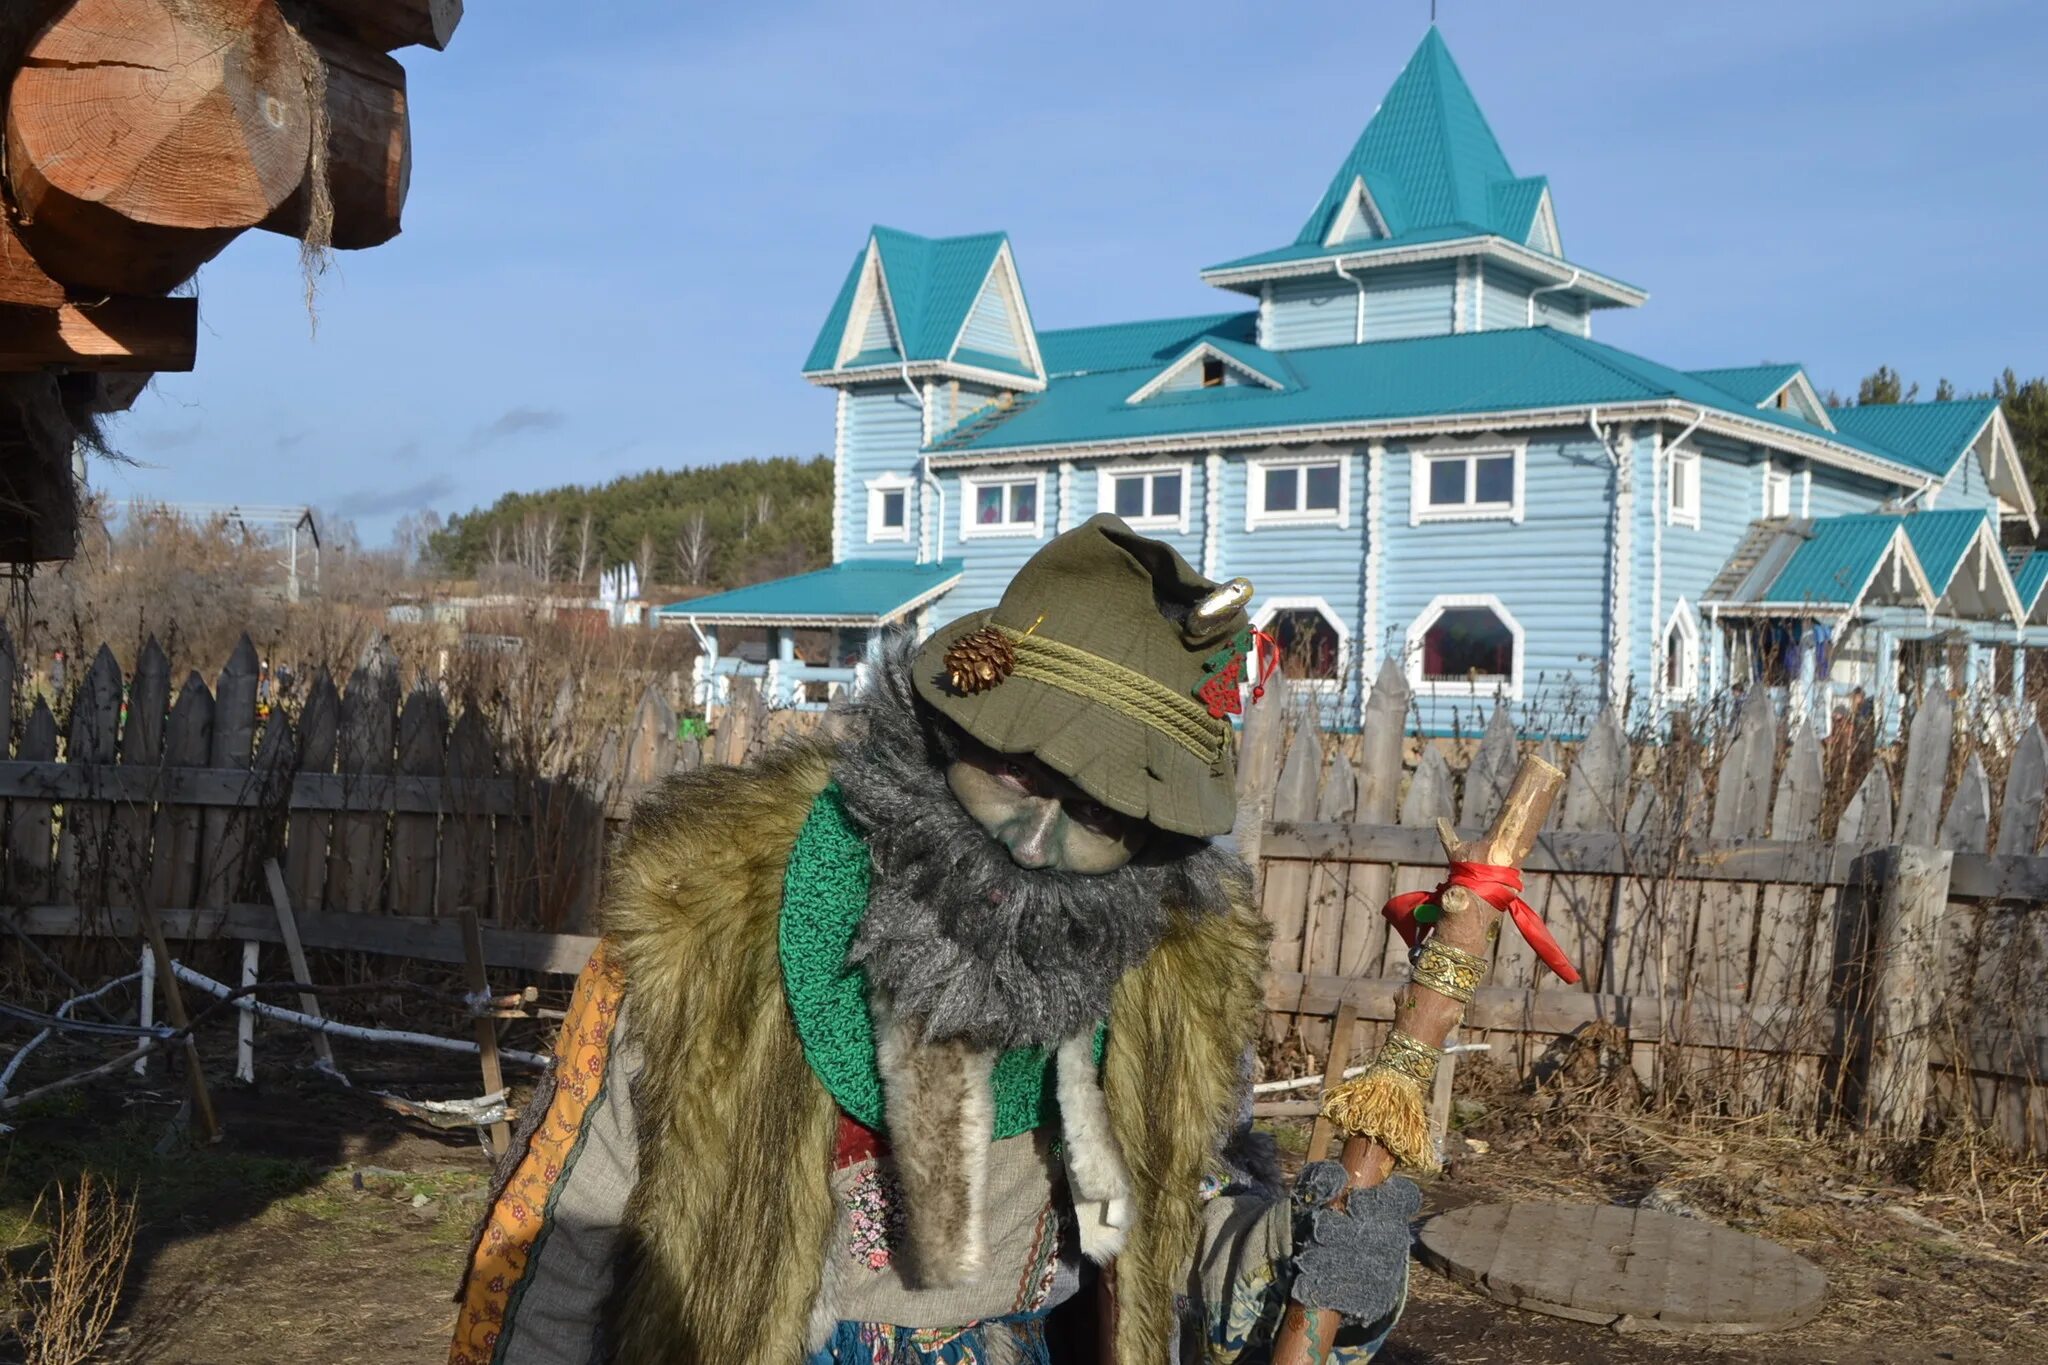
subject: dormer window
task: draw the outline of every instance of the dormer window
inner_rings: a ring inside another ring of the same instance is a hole
[[[1226,366],[1220,357],[1208,356],[1201,361],[1201,388],[1212,388],[1224,386],[1226,380]]]

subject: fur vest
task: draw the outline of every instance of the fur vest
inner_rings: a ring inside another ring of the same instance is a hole
[[[640,1174],[627,1211],[626,1248],[609,1336],[627,1365],[683,1361],[743,1365],[795,1365],[803,1359],[821,1304],[822,1275],[838,1214],[829,1184],[838,1108],[807,1064],[783,990],[777,935],[787,858],[831,767],[832,749],[807,743],[779,748],[747,768],[709,768],[671,778],[636,809],[607,890],[606,931],[627,971],[626,997],[646,1059],[637,1095]],[[1132,1215],[1117,1269],[1117,1345],[1121,1365],[1154,1365],[1170,1358],[1176,1290],[1194,1256],[1201,1223],[1198,1186],[1235,1114],[1241,1058],[1258,1024],[1268,929],[1247,905],[1226,915],[1176,916],[1148,959],[1123,977],[1113,994],[1101,1083],[1110,1126],[1128,1169]]]

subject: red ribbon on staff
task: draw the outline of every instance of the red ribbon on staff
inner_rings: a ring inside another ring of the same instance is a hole
[[[1569,985],[1579,982],[1579,974],[1533,909],[1520,898],[1523,882],[1519,869],[1483,863],[1451,861],[1447,878],[1434,890],[1413,892],[1393,897],[1385,905],[1382,912],[1412,950],[1424,932],[1415,912],[1424,905],[1441,905],[1443,895],[1453,886],[1464,887],[1497,910],[1506,913],[1541,960]]]

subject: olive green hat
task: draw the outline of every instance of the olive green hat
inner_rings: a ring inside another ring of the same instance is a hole
[[[1170,831],[1206,837],[1228,832],[1235,815],[1235,770],[1230,722],[1197,696],[1221,652],[1242,638],[1251,586],[1242,579],[1222,586],[1199,575],[1171,545],[1136,534],[1118,517],[1103,514],[1054,539],[1022,566],[993,610],[973,613],[939,629],[917,652],[913,681],[922,698],[980,742],[1002,752],[1031,753],[1107,807]],[[960,668],[990,659],[978,678]]]

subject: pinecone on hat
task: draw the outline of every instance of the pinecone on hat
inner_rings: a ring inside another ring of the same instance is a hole
[[[952,685],[961,694],[972,695],[994,688],[1014,671],[1016,663],[1015,649],[1009,639],[997,628],[985,627],[960,637],[946,651],[942,659]]]

